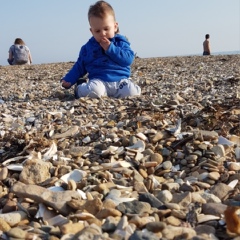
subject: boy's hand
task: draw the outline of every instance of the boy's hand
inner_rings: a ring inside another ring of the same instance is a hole
[[[62,87],[67,88],[65,89],[69,89],[71,87],[71,83],[69,82],[64,81],[66,80],[61,80]]]
[[[101,39],[99,43],[100,43],[101,47],[106,51],[109,47],[111,43],[108,38],[105,37]]]

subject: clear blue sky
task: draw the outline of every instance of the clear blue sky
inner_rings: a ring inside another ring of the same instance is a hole
[[[198,54],[202,54],[202,43],[206,33],[210,33],[210,40],[212,52],[240,51],[240,0],[180,0],[122,0],[108,0],[115,10],[121,34],[126,35],[131,43],[132,48],[137,54],[141,58]],[[91,35],[87,18],[87,14],[89,6],[97,1],[91,0],[43,0],[39,1],[33,0],[0,0],[0,65],[7,65],[8,50],[14,40],[18,37],[22,38],[30,49],[32,54],[34,64],[58,62],[76,61],[81,46],[87,42]]]

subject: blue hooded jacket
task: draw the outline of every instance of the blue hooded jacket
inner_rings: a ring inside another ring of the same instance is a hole
[[[125,37],[119,34],[115,34],[114,38],[110,39],[111,43],[107,51],[105,51],[95,39],[94,36],[81,48],[77,62],[73,66],[71,70],[65,75],[64,80],[71,83],[71,85],[74,85],[78,79],[82,77],[87,73],[89,80],[94,79],[100,79],[107,82],[114,82],[119,81],[130,77],[130,67],[134,59],[134,52],[130,49],[130,44]]]

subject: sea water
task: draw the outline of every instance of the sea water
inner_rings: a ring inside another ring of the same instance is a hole
[[[232,51],[218,52],[210,53],[213,55],[231,55],[240,54],[240,50],[238,51]]]

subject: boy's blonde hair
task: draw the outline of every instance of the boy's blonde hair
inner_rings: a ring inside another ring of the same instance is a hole
[[[108,3],[104,1],[97,1],[93,6],[92,4],[89,8],[88,15],[88,19],[89,21],[91,17],[96,17],[103,18],[108,14],[112,15],[114,18],[115,21],[115,13],[111,5]]]

